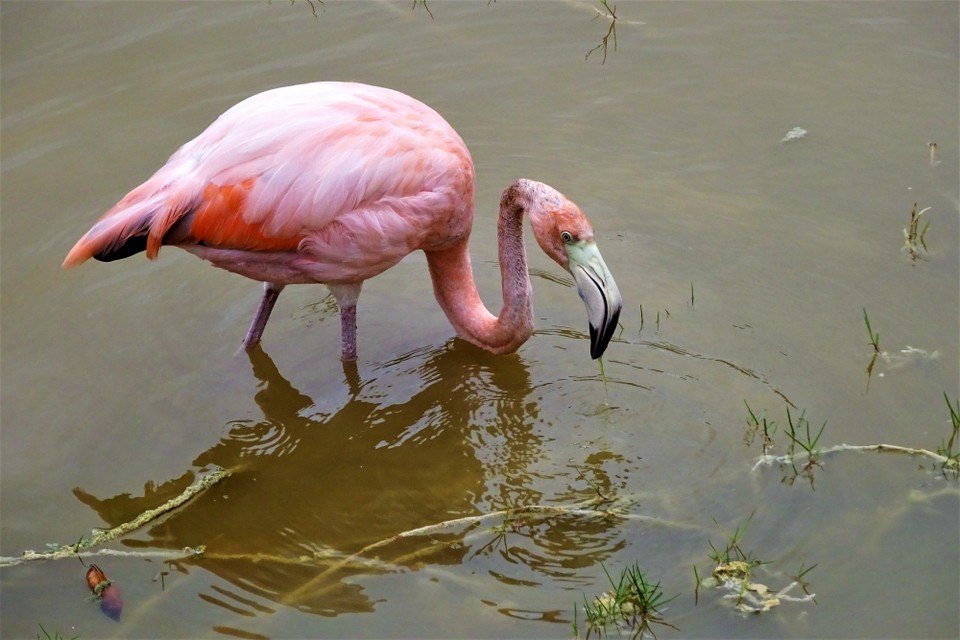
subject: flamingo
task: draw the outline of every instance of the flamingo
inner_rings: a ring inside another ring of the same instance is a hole
[[[175,245],[221,268],[264,283],[263,297],[242,343],[247,350],[258,344],[280,292],[289,284],[323,283],[333,292],[341,314],[341,360],[356,360],[356,305],[364,281],[378,275],[417,249],[425,253],[436,299],[459,337],[494,353],[514,353],[533,332],[532,287],[528,272],[521,220],[526,213],[541,250],[572,275],[588,313],[591,358],[602,356],[616,327],[622,302],[619,290],[596,245],[592,225],[577,206],[550,185],[519,178],[502,193],[497,230],[504,304],[498,317],[486,309],[476,289],[468,247],[474,211],[474,166],[466,145],[453,128],[432,108],[398,91],[356,83],[320,82],[271,89],[246,99],[226,111],[201,134],[178,149],[156,173],[104,214],[67,254],[62,267],[77,266],[92,257],[105,263],[142,252],[155,260],[162,245]]]

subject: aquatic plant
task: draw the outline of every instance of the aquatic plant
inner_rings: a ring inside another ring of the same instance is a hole
[[[37,634],[37,640],[64,640],[64,637],[57,632],[51,633],[46,631],[42,624],[37,623],[43,635]],[[73,636],[70,640],[77,640],[80,636]]]
[[[598,50],[602,50],[602,56],[601,65],[605,64],[607,57],[609,40],[612,36],[613,41],[614,51],[617,49],[617,37],[616,28],[618,20],[616,13],[616,5],[612,6],[608,4],[608,0],[599,0],[607,14],[596,8],[596,15],[593,19],[604,17],[610,19],[608,31],[602,38],[600,43],[586,54],[585,60],[589,59],[590,55]]]
[[[866,370],[867,376],[867,388],[869,391],[869,386],[873,370],[876,364],[878,358],[881,352],[879,345],[879,333],[873,331],[866,309],[863,308],[864,321],[870,337],[870,342],[872,345],[874,350]]]
[[[810,593],[808,589],[810,585],[805,579],[806,574],[807,574],[818,566],[818,564],[814,564],[808,567],[805,567],[805,563],[801,562],[797,575],[793,577],[794,582],[801,587],[805,594],[812,597],[815,595]],[[816,602],[815,598],[813,601]]]
[[[802,576],[812,570],[816,565],[806,568],[801,565],[801,579],[795,579],[786,586],[775,592],[769,586],[753,579],[753,569],[746,561],[735,561],[725,564],[718,564],[710,576],[700,581],[698,575],[698,584],[727,591],[723,598],[732,602],[735,609],[743,614],[760,614],[786,602],[816,602],[815,594],[808,592],[809,583],[802,580]],[[794,596],[790,593],[799,586],[804,592],[804,596]]]
[[[937,448],[936,452],[944,458],[940,463],[940,471],[946,475],[948,471],[953,474],[954,478],[960,477],[960,447],[958,447],[958,436],[960,436],[960,400],[956,400],[956,406],[953,405],[944,391],[943,396],[949,410],[951,425],[951,433],[947,440]]]
[[[879,339],[879,333],[872,330],[872,328],[866,308],[862,308],[863,312],[864,320],[870,339],[870,341],[876,354],[880,354]]]
[[[434,16],[428,4],[428,0],[413,0],[413,4],[410,10],[416,10],[418,5],[423,7],[431,19],[434,19]]]
[[[659,582],[654,583],[648,578],[636,563],[622,570],[618,579],[614,580],[605,566],[600,563],[610,583],[611,589],[591,600],[584,596],[583,608],[586,620],[585,638],[594,633],[598,636],[606,635],[608,626],[614,626],[620,636],[623,630],[629,630],[632,638],[642,638],[647,633],[656,638],[651,625],[662,625],[678,630],[676,626],[663,619],[660,609],[677,596],[666,598]],[[575,637],[579,637],[579,629],[576,604],[574,612],[573,630]]]
[[[914,203],[910,216],[910,223],[903,230],[905,241],[903,249],[915,261],[928,251],[925,240],[925,236],[930,224],[928,220],[921,230],[920,225],[920,220],[922,215],[931,209],[931,207],[927,207],[919,211],[917,209],[917,203]]]
[[[752,552],[745,552],[741,545],[742,540],[755,514],[753,511],[743,524],[737,527],[732,534],[725,534],[727,538],[727,542],[722,549],[715,546],[711,540],[708,543],[712,551],[707,555],[718,564],[728,564],[734,561],[744,562],[751,566],[758,566],[764,563],[764,562],[755,557]],[[719,523],[714,519],[714,523],[719,527]]]
[[[758,417],[756,413],[752,410],[748,403],[744,400],[749,415],[747,423],[748,428],[744,436],[744,440],[748,446],[752,444],[758,434],[762,429],[762,445],[763,453],[765,456],[774,444],[773,436],[777,429],[776,422],[767,419],[765,413]]]
[[[812,487],[814,467],[822,467],[820,460],[827,456],[842,452],[870,452],[897,453],[926,458],[934,462],[942,474],[960,480],[960,400],[951,403],[947,394],[942,394],[948,406],[951,431],[947,439],[933,451],[923,448],[881,443],[864,445],[840,444],[820,449],[819,443],[826,425],[826,420],[814,434],[803,410],[795,421],[787,406],[787,426],[785,432],[790,440],[790,444],[785,455],[774,455],[767,452],[773,445],[772,439],[764,441],[764,451],[753,467],[754,470],[765,465],[778,464],[782,468],[789,465],[793,472],[793,476],[784,476],[783,481],[790,485],[800,474],[809,479]],[[756,431],[763,427],[765,435],[773,433],[776,424],[768,421],[765,416],[759,416],[748,406],[748,432],[745,437],[750,445]],[[804,463],[801,468],[796,467],[798,463]]]
[[[758,414],[744,401],[748,411],[747,428],[744,439],[748,446],[753,442],[762,429],[762,452],[761,460],[775,460],[783,467],[789,464],[793,475],[785,475],[781,481],[791,485],[799,475],[807,478],[813,487],[813,467],[822,467],[819,460],[821,452],[818,445],[826,425],[826,420],[814,435],[803,408],[795,420],[788,404],[786,411],[787,424],[783,431],[789,440],[786,454],[781,456],[773,456],[769,453],[775,444],[773,436],[777,431],[777,423],[768,419],[764,413]],[[797,468],[797,462],[804,461],[803,467]]]
[[[711,550],[707,555],[717,564],[708,578],[701,578],[697,567],[693,568],[696,582],[695,599],[699,604],[699,590],[701,586],[727,591],[723,598],[732,602],[738,612],[755,614],[765,612],[785,602],[815,602],[815,594],[810,593],[805,576],[818,565],[807,567],[802,563],[797,575],[787,586],[775,592],[768,586],[755,580],[755,571],[767,563],[742,546],[742,540],[754,515],[752,512],[744,523],[736,528],[732,534],[726,534],[727,541],[723,547],[715,546],[712,541],[708,542]],[[805,596],[793,596],[789,594],[798,586],[803,590]]]
[[[819,462],[817,446],[826,424],[825,420],[815,436],[811,436],[810,422],[805,418],[805,410],[801,410],[795,424],[788,406],[786,410],[788,423],[785,432],[791,442],[788,448],[788,453],[791,457],[791,464],[796,474],[808,477],[812,481],[812,470],[814,466],[822,467]],[[802,470],[798,471],[794,462],[796,458],[795,453],[798,446],[806,453],[806,462]]]

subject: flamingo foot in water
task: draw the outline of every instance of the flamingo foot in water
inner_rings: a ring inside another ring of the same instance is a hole
[[[244,349],[249,350],[260,342],[264,330],[273,308],[284,285],[264,282],[264,293],[254,317],[243,341],[242,346]]]
[[[356,331],[356,305],[349,305],[340,308],[342,348],[341,359],[345,363],[357,360]]]

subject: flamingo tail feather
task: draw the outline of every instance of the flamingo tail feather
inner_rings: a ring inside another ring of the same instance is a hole
[[[193,208],[193,198],[184,195],[190,189],[180,189],[169,183],[157,188],[157,175],[153,178],[134,190],[103,216],[76,244],[67,255],[62,266],[68,268],[76,266],[91,258],[105,262],[122,259],[145,251],[148,258],[152,260],[157,257],[161,245],[169,239],[168,234],[177,222],[184,218]]]

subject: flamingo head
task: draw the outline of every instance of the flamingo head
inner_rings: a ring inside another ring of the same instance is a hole
[[[590,337],[590,354],[594,360],[602,356],[616,328],[622,305],[622,298],[612,275],[607,267],[595,242],[593,229],[589,221],[576,204],[548,185],[520,178],[504,194],[504,201],[522,208],[528,215],[536,240],[544,252],[572,275],[576,283],[579,294],[587,309]]]

